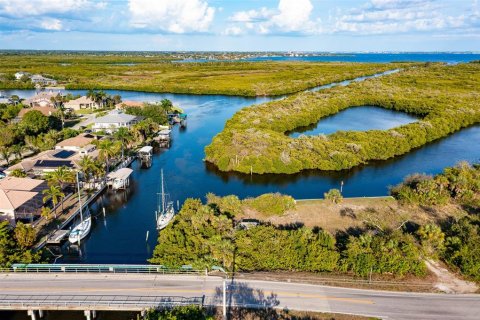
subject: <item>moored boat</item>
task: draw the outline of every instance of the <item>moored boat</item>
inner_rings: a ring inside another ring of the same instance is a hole
[[[161,171],[161,192],[159,195],[159,199],[158,208],[156,212],[156,218],[157,230],[162,230],[168,225],[175,215],[175,212],[172,201],[167,201],[167,195],[165,192],[164,184],[163,169]]]

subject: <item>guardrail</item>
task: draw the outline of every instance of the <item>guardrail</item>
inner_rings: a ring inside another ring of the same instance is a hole
[[[178,269],[171,269],[161,265],[104,265],[86,264],[82,265],[70,264],[15,264],[10,268],[6,268],[0,269],[0,273],[107,273],[120,274],[124,273],[137,274],[172,274],[203,275],[207,275],[207,270],[202,270],[192,269],[189,265]]]
[[[153,296],[91,295],[4,295],[0,294],[0,309],[7,310],[27,310],[31,309],[56,310],[129,310],[145,310],[150,308],[169,307],[191,305],[204,305],[205,296],[197,297],[167,296]]]

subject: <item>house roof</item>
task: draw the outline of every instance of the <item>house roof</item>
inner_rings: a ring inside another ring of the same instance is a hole
[[[86,96],[82,96],[76,99],[71,100],[65,103],[65,105],[74,104],[87,104],[96,103],[95,101],[90,98]]]
[[[136,101],[126,100],[128,101],[123,101],[115,105],[116,108],[119,109],[117,108],[134,107],[142,107],[144,106],[144,102]]]
[[[41,112],[43,115],[48,116],[52,115],[53,113],[57,111],[54,107],[48,106],[43,107],[37,106],[29,108],[22,108],[19,113],[17,117],[21,118],[27,113],[30,111],[36,110]]]
[[[117,110],[113,110],[108,114],[102,117],[97,118],[95,119],[95,123],[122,123],[129,122],[140,118],[137,116],[126,114]]]
[[[90,144],[96,139],[94,135],[88,134],[79,134],[81,135],[64,140],[60,142],[55,146],[60,147],[78,147],[80,148]]]
[[[85,155],[81,153],[74,151],[68,152],[70,151],[55,149],[57,150],[48,150],[40,153],[36,155],[25,159],[21,161],[21,162],[10,167],[5,171],[10,172],[16,169],[20,169],[27,172],[33,169],[43,170],[48,169],[55,169],[64,166],[71,168],[78,168],[81,160]],[[98,150],[94,150],[88,153],[88,155],[94,158],[97,158],[99,153]]]
[[[16,210],[24,204],[36,196],[37,196],[38,192],[21,191],[13,190],[0,190],[0,210]]]
[[[60,92],[48,91],[44,91],[39,93],[34,96],[29,98],[24,101],[27,104],[36,103],[34,102],[45,100],[50,101],[51,98],[60,95]]]
[[[0,180],[0,190],[9,190],[26,191],[30,191],[41,185],[44,181],[45,180],[26,178],[21,178],[8,176]]]

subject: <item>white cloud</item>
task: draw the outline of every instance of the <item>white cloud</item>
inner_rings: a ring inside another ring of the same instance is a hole
[[[64,28],[63,27],[61,20],[57,19],[50,19],[48,18],[41,21],[40,25],[42,29],[53,31],[60,31]]]
[[[0,14],[15,17],[24,17],[45,15],[60,14],[71,12],[85,7],[91,3],[86,0],[0,0]]]
[[[253,22],[264,21],[270,19],[275,13],[276,12],[265,7],[263,7],[258,10],[252,10],[235,12],[229,19],[230,21],[235,22]]]
[[[237,26],[230,26],[232,27],[227,27],[222,33],[222,35],[231,36],[237,36],[245,34],[244,29],[243,29]]]
[[[390,34],[414,32],[421,32],[447,30],[456,30],[467,27],[475,18],[471,15],[465,15],[465,14],[453,16],[446,14],[441,2],[436,0],[369,0],[364,6],[352,9],[348,12],[336,18],[329,29],[330,33],[345,33],[365,35],[372,34]]]
[[[256,10],[240,11],[233,14],[228,20],[238,24],[234,27],[237,29],[241,27],[243,31],[248,30],[261,34],[282,33],[312,34],[319,32],[319,21],[311,21],[311,15],[314,7],[311,0],[279,0],[277,8],[271,9],[264,7]]]
[[[129,8],[131,16],[131,25],[136,28],[154,30],[159,30],[173,33],[204,32],[208,31],[209,27],[213,20],[215,12],[215,8],[208,6],[208,2],[201,0],[129,0]]]

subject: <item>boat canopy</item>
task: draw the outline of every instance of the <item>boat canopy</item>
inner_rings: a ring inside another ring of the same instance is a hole
[[[108,178],[114,180],[116,179],[123,180],[127,179],[133,172],[133,170],[129,168],[122,168],[118,170],[110,173],[108,174]]]
[[[151,146],[145,146],[141,148],[138,152],[139,153],[152,153],[153,147]]]
[[[158,132],[158,134],[159,136],[163,136],[170,135],[171,131],[170,129],[165,129]]]

